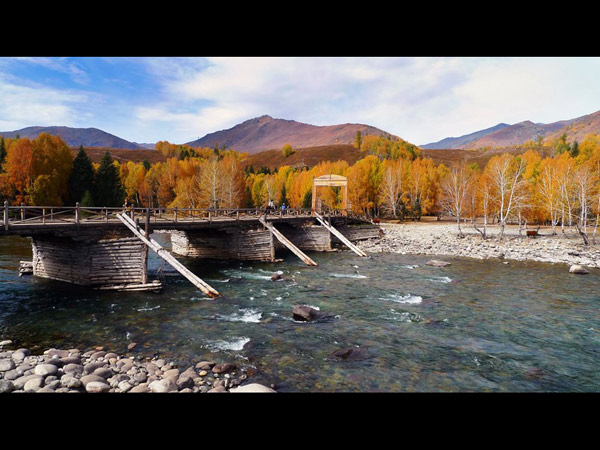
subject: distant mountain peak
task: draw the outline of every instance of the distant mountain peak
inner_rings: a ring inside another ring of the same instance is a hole
[[[70,147],[78,147],[82,145],[85,147],[100,147],[126,149],[142,149],[146,147],[140,145],[123,139],[111,134],[97,128],[78,128],[63,126],[30,126],[19,130],[0,132],[0,136],[8,138],[14,138],[18,135],[23,138],[35,139],[42,133],[46,132],[54,136],[60,136],[63,141]]]
[[[185,144],[194,147],[209,147],[222,146],[243,152],[254,153],[266,150],[279,149],[284,145],[289,143],[293,148],[304,148],[340,144],[352,144],[356,136],[356,132],[360,131],[363,135],[370,135],[390,136],[397,139],[399,138],[384,131],[371,126],[360,124],[345,124],[325,126],[318,126],[286,119],[277,119],[266,114],[243,122],[228,129],[210,133],[199,139]]]

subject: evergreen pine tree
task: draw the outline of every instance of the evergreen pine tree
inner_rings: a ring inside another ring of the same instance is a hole
[[[70,204],[74,206],[76,202],[81,202],[86,192],[93,192],[94,176],[94,171],[91,159],[90,159],[82,146],[81,145],[79,151],[73,161],[73,169],[69,178],[68,185],[68,192]],[[94,206],[91,203],[86,206]],[[89,200],[91,202],[91,197]]]
[[[307,208],[312,208],[312,188],[305,193],[302,204],[302,208],[309,209]]]
[[[113,163],[110,153],[107,151],[102,158],[100,165],[96,173],[93,197],[95,206],[100,206],[113,207],[122,205],[126,194],[124,189],[121,183],[118,170]]]

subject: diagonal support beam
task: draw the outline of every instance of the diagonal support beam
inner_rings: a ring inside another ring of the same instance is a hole
[[[312,266],[317,266],[317,263],[310,258],[299,249],[290,241],[278,230],[270,223],[266,222],[263,217],[258,218],[262,224],[269,229],[278,240],[295,254],[305,263]]]
[[[367,257],[368,255],[356,246],[349,241],[346,237],[325,220],[318,212],[314,212],[315,216],[320,223],[325,227],[341,241],[353,251],[358,255],[362,257]]]
[[[141,240],[151,249],[178,271],[204,293],[212,298],[221,297],[221,294],[190,271],[174,257],[169,253],[156,241],[150,238],[146,238],[145,235],[133,220],[125,214],[117,214],[117,216],[121,222],[125,225]]]

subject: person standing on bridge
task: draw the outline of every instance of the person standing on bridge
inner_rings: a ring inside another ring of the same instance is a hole
[[[130,213],[132,208],[132,204],[129,200],[127,196],[123,205],[124,210],[128,213]]]
[[[285,203],[282,203],[281,208],[282,215],[285,215],[286,206]]]

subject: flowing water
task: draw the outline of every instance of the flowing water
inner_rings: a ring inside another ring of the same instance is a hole
[[[600,271],[594,270],[587,276],[569,274],[567,265],[494,260],[442,257],[453,264],[442,269],[425,265],[431,256],[378,254],[363,259],[347,251],[309,254],[320,265],[309,268],[292,254],[283,255],[283,263],[209,262],[180,257],[184,264],[225,296],[211,301],[182,277],[164,277],[162,292],[119,293],[94,290],[30,276],[18,277],[19,260],[31,260],[30,239],[4,236],[0,240],[0,340],[12,339],[16,346],[41,351],[50,347],[87,349],[99,345],[118,353],[127,353],[127,345],[136,342],[132,355],[165,357],[184,368],[203,359],[235,363],[247,369],[252,381],[275,386],[279,392],[585,392],[600,391]],[[315,322],[298,322],[291,315],[295,304],[307,304],[327,315]],[[162,260],[150,254],[149,269],[151,275],[163,270]],[[333,356],[334,351],[351,348],[355,351],[346,359]],[[153,237],[169,249],[168,235],[158,234]],[[271,281],[272,272],[283,271],[283,280]]]

